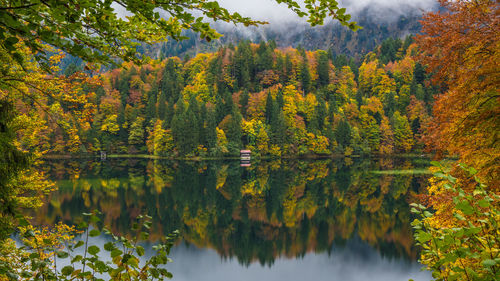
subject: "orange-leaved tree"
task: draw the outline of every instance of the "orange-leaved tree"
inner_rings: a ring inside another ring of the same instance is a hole
[[[480,171],[479,175],[493,189],[498,189],[499,184],[500,150],[500,96],[498,87],[500,83],[500,10],[500,2],[496,0],[478,0],[474,1],[458,0],[438,0],[445,10],[425,14],[422,21],[422,34],[416,38],[421,50],[420,59],[427,65],[428,69],[433,75],[434,82],[440,85],[444,91],[437,97],[433,110],[433,119],[428,127],[426,142],[431,149],[461,157],[460,161],[475,167]]]
[[[416,37],[421,51],[420,59],[433,75],[434,82],[441,87],[442,93],[437,97],[433,107],[433,117],[427,124],[427,131],[424,137],[429,148],[437,151],[444,155],[459,156],[459,161],[479,169],[477,170],[466,165],[453,163],[453,169],[437,162],[439,170],[430,182],[428,207],[435,213],[428,212],[423,205],[414,205],[414,211],[422,216],[414,221],[415,237],[418,245],[422,246],[421,260],[438,280],[497,280],[500,263],[498,232],[500,220],[498,209],[499,204],[500,130],[500,96],[498,88],[500,81],[500,69],[498,65],[500,53],[500,0],[438,0],[445,10],[427,13],[422,20],[423,34]]]

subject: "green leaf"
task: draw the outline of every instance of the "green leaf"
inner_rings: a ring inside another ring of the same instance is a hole
[[[446,175],[444,173],[440,172],[436,172],[435,174],[434,172],[434,176],[440,178],[446,178]]]
[[[88,247],[88,251],[91,255],[95,255],[100,252],[100,248],[94,245]]]
[[[95,237],[100,235],[100,231],[96,229],[94,229],[90,231],[89,234],[90,237]]]
[[[491,259],[487,259],[482,262],[482,263],[484,267],[491,267],[495,265],[496,265],[496,261]]]
[[[159,273],[158,269],[154,268],[149,268],[149,270],[148,270],[150,273],[154,278],[158,278],[159,277]]]
[[[144,248],[141,246],[137,246],[136,249],[137,253],[139,256],[143,256],[145,252]]]
[[[453,186],[448,183],[446,183],[442,186],[447,190],[454,190]]]
[[[118,249],[115,249],[111,251],[110,256],[113,258],[119,256],[123,253],[122,251]]]
[[[88,228],[88,224],[84,221],[83,221],[77,225],[77,228],[80,229],[86,229]]]
[[[71,263],[75,263],[80,262],[83,258],[83,256],[82,255],[78,255],[74,257],[71,261]]]
[[[113,242],[108,242],[104,244],[104,249],[107,251],[111,251],[115,249],[115,246]]]
[[[63,267],[61,271],[61,273],[62,275],[67,276],[71,274],[74,271],[73,267],[68,265],[68,266]]]
[[[417,236],[417,240],[422,243],[424,243],[430,240],[431,240],[432,236],[431,234],[424,232],[419,232]]]
[[[433,166],[437,167],[441,167],[441,163],[438,161],[432,161],[429,163]]]
[[[474,234],[476,234],[480,232],[481,232],[481,227],[470,227],[472,228],[468,228],[464,231],[464,235],[466,236],[470,236]]]
[[[424,213],[423,213],[425,217],[431,217],[434,215],[432,213],[428,211],[424,211]]]
[[[76,243],[74,247],[75,249],[82,246],[84,245],[82,244],[86,244],[81,240],[77,242]]]
[[[457,205],[456,203],[456,208],[461,211],[466,215],[470,215],[474,213],[474,209],[473,208],[470,204],[469,202],[464,200],[465,201],[460,201]]]
[[[139,263],[138,259],[136,257],[132,256],[127,260],[126,264],[127,263],[130,266],[137,268]]]
[[[67,252],[63,251],[57,251],[56,254],[58,258],[67,258],[69,255]]]
[[[95,215],[92,215],[90,218],[91,223],[95,224],[96,223],[100,221],[100,218]]]
[[[489,201],[485,199],[483,199],[477,202],[477,203],[480,207],[485,208],[490,206],[491,205]]]

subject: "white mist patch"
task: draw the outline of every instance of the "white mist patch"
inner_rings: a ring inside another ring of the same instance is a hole
[[[419,13],[432,10],[437,7],[437,0],[374,0],[339,0],[339,6],[346,8],[347,12],[355,18],[360,12],[368,11],[370,15],[380,19],[393,19],[410,12]],[[277,3],[273,0],[219,0],[220,5],[233,12],[237,12],[244,16],[247,16],[257,20],[267,21],[272,25],[278,25],[294,23],[306,23],[306,19],[298,17],[295,13],[288,9],[287,5]],[[296,1],[304,8],[303,0]]]

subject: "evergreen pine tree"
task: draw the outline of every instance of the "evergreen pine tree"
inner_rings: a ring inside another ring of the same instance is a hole
[[[240,113],[235,108],[231,113],[229,122],[228,123],[225,131],[228,142],[228,147],[231,153],[235,154],[238,153],[241,148],[241,139],[242,135],[241,130],[241,122],[242,118]]]
[[[299,65],[300,75],[300,79],[302,87],[303,93],[304,95],[308,93],[309,93],[311,84],[311,79],[307,57],[306,57],[304,53],[303,60]]]
[[[285,68],[286,78],[286,82],[290,81],[293,77],[292,78],[293,70],[293,64],[291,60],[291,58],[289,54],[286,54],[285,57]]]
[[[249,99],[249,94],[248,90],[244,89],[240,97],[240,102],[242,114],[245,119],[246,117],[246,111]]]
[[[280,88],[278,91],[276,98],[276,104],[278,105],[279,109],[282,109],[284,105],[284,101],[283,90]]]
[[[199,136],[198,119],[195,112],[197,109],[190,106],[185,112],[182,118],[183,128],[184,142],[180,145],[181,149],[181,153],[184,155],[191,153],[196,149],[199,143]]]
[[[323,98],[318,98],[318,104],[316,107],[316,113],[318,125],[318,129],[319,131],[323,131],[325,118],[327,117],[327,113],[326,104]]]
[[[147,104],[145,110],[146,121],[148,124],[150,120],[154,119],[157,115],[156,109],[157,95],[157,89],[153,89],[147,93]]]
[[[155,116],[161,120],[165,120],[166,118],[167,107],[166,100],[166,94],[164,91],[160,91],[158,97],[158,101],[157,116]]]
[[[223,106],[224,116],[230,114],[233,110],[234,106],[235,108],[231,93],[230,92],[226,90],[223,95],[224,102]]]
[[[347,120],[346,119],[342,119],[338,124],[336,128],[335,129],[335,138],[338,144],[342,146],[344,148],[348,146],[349,146],[351,137],[351,127]]]
[[[244,40],[239,43],[234,58],[234,64],[235,76],[237,83],[237,89],[250,89],[251,78],[254,75],[253,70],[254,66],[253,65],[253,53],[252,53],[249,41]]]
[[[277,104],[275,104],[273,112],[277,113],[275,118],[273,118],[271,124],[271,142],[276,145],[278,145],[281,149],[287,141],[286,129],[287,130],[285,118],[282,110],[279,109]]]
[[[318,51],[317,59],[317,63],[318,83],[318,88],[323,87],[329,84],[329,63],[328,54],[324,51]]]
[[[215,107],[215,111],[216,123],[219,124],[227,114],[224,107],[224,102],[219,94],[216,98]]]
[[[165,118],[164,122],[166,127],[169,127],[171,123],[173,117],[175,113],[174,102],[174,101],[173,97],[171,97],[168,102],[167,106],[166,115],[165,113]]]
[[[276,117],[272,116],[274,104],[274,102],[270,92],[268,92],[266,100],[265,114],[266,120],[266,124],[270,124],[273,117],[274,118]]]
[[[216,128],[217,124],[216,119],[216,114],[214,110],[212,109],[207,110],[206,126],[204,131],[206,147],[211,151],[215,149],[217,142],[217,137]]]

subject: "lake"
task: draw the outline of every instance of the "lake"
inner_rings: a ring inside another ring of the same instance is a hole
[[[417,261],[418,249],[414,247],[411,226],[412,216],[409,205],[424,190],[428,176],[425,171],[429,164],[427,159],[417,158],[286,160],[252,162],[251,167],[242,167],[239,161],[177,161],[134,159],[80,160],[47,160],[41,167],[56,182],[57,190],[52,193],[45,204],[35,215],[35,223],[48,226],[59,221],[74,223],[82,219],[82,213],[98,209],[104,213],[104,223],[115,233],[128,234],[135,217],[142,213],[153,217],[152,233],[146,246],[151,246],[161,237],[177,229],[182,237],[169,255],[175,261],[166,267],[174,274],[173,280],[406,280],[431,280],[430,273],[421,271],[421,266]]]

